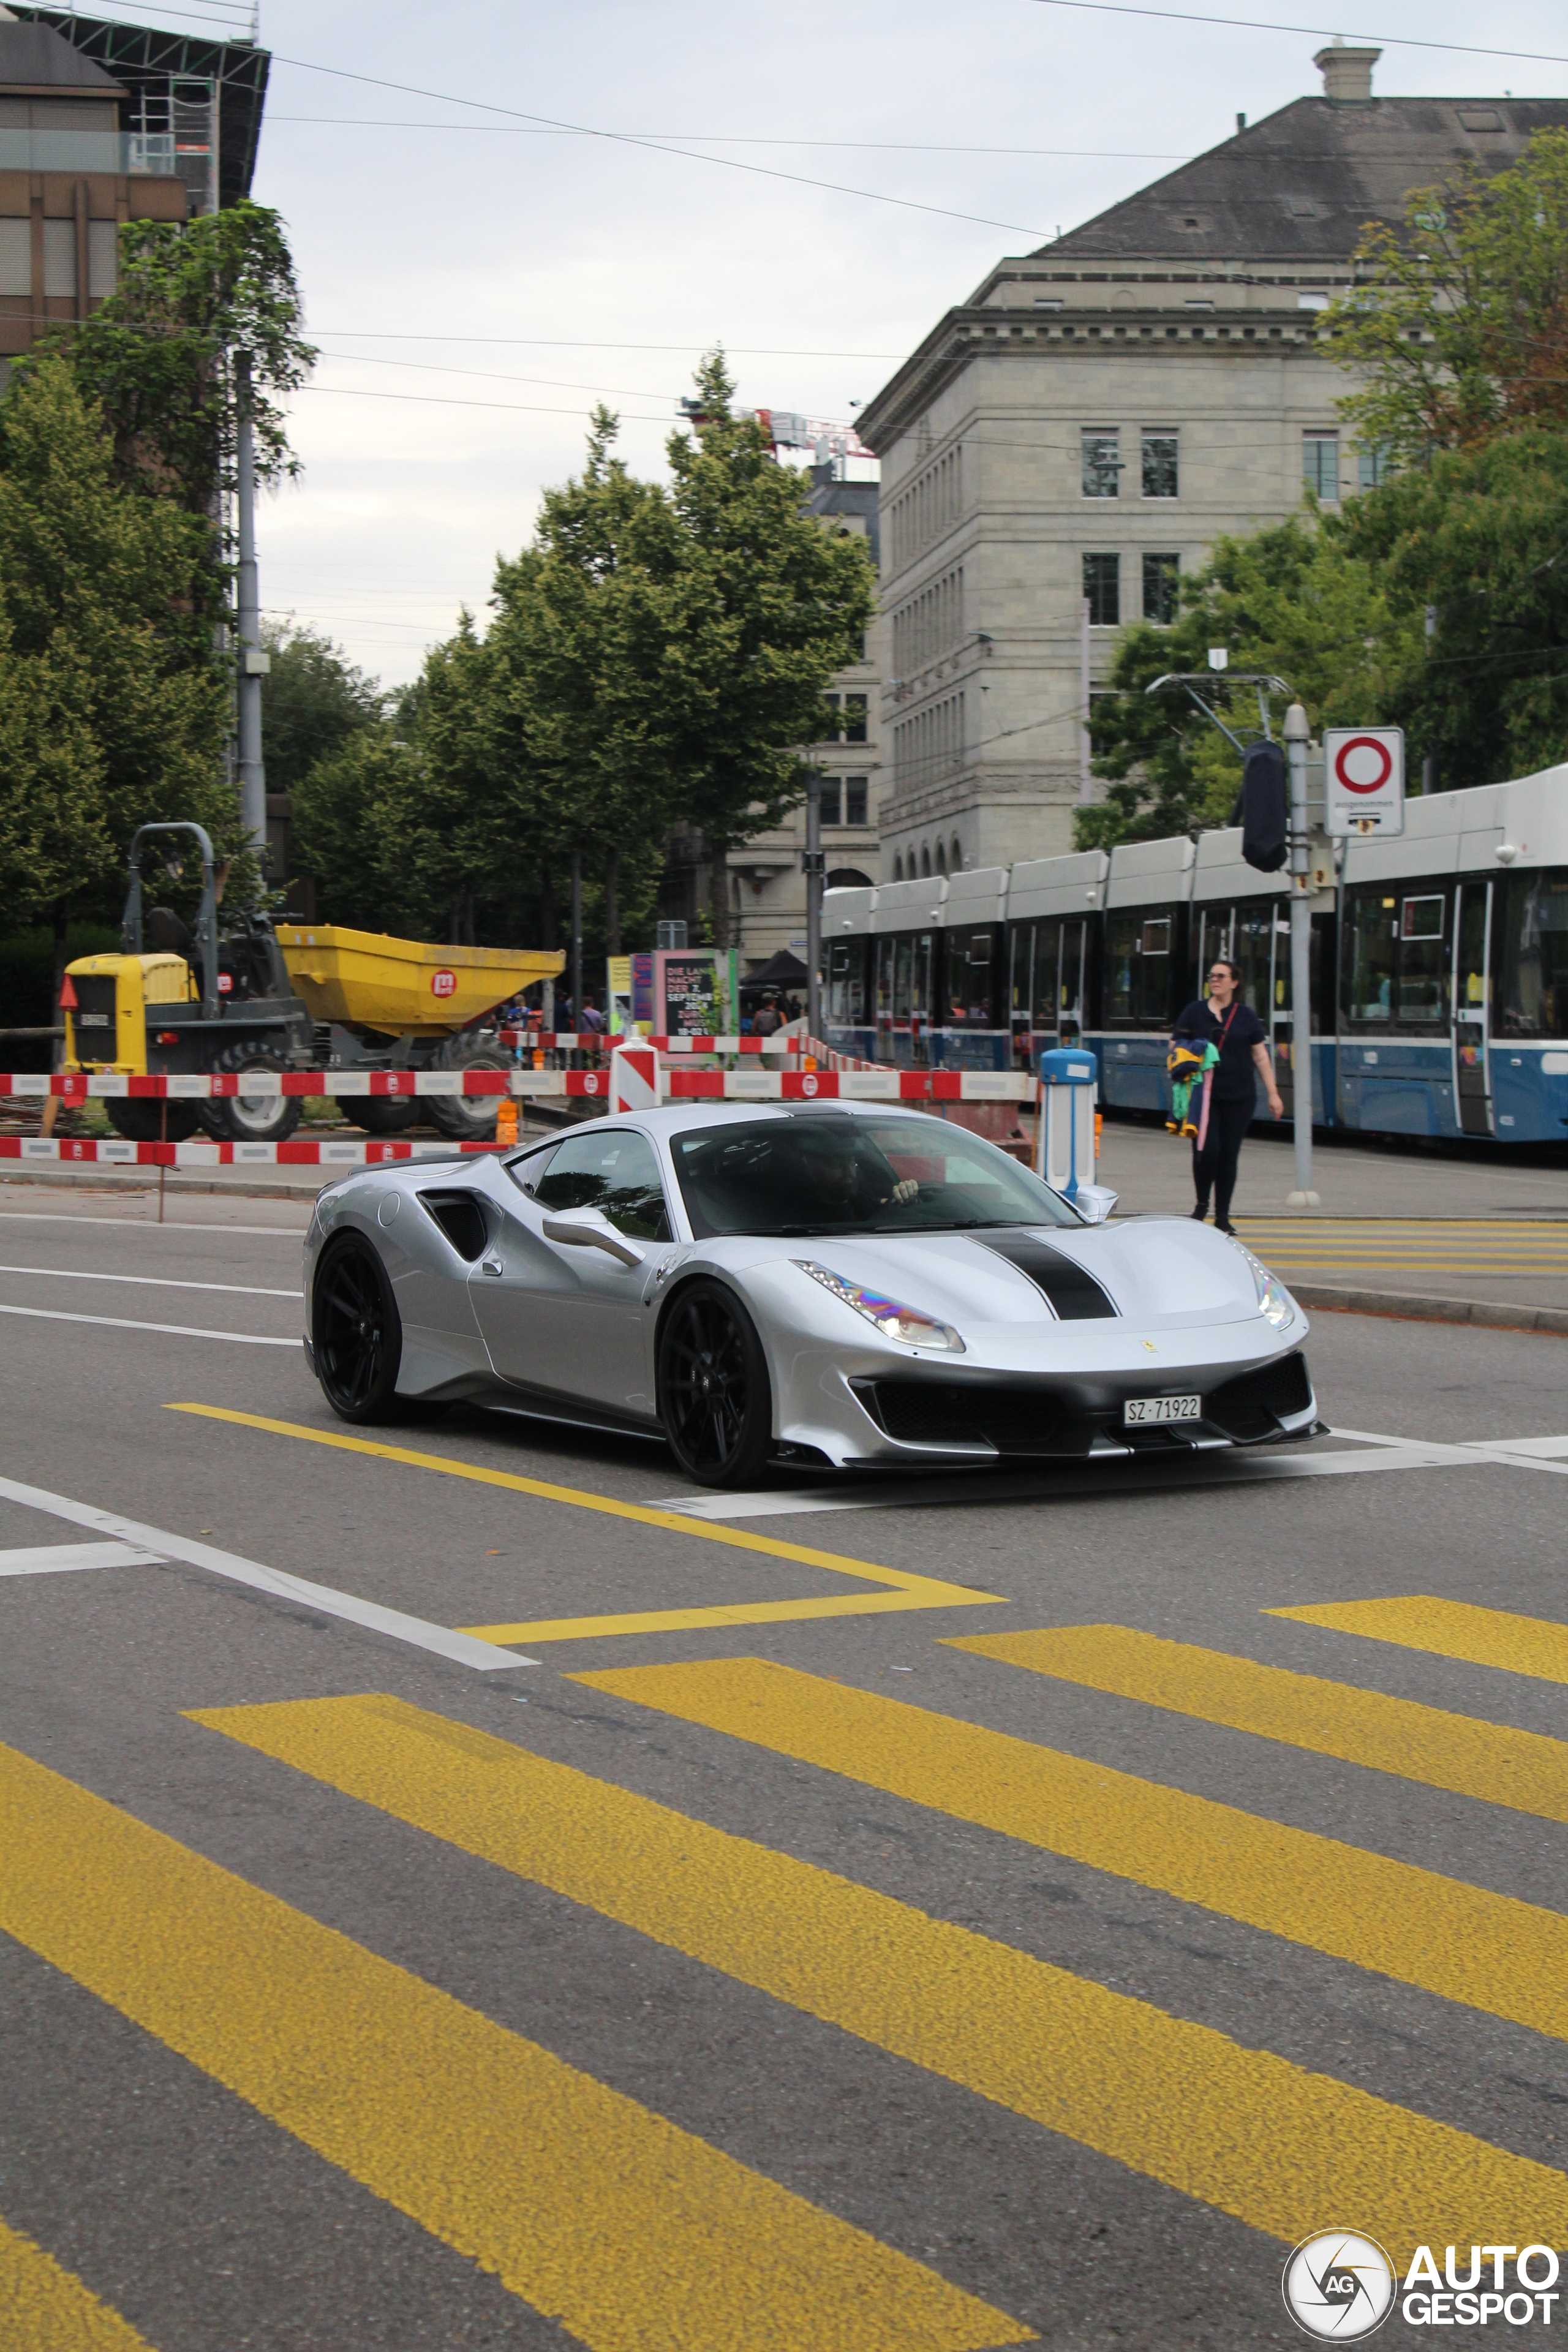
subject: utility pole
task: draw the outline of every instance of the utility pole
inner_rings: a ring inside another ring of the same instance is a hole
[[[1289,766],[1289,810],[1291,1043],[1293,1081],[1294,1187],[1286,1204],[1295,1209],[1321,1206],[1319,1194],[1312,1187],[1313,1070],[1310,984],[1310,848],[1306,783],[1306,755],[1310,731],[1306,711],[1299,702],[1289,704],[1283,728]]]
[[[807,771],[806,797],[806,845],[802,861],[806,881],[807,1030],[813,1040],[822,1037],[820,982],[822,904],[825,859],[821,845],[821,771],[812,768]]]
[[[250,401],[250,353],[240,350],[234,357],[237,471],[237,740],[242,824],[248,842],[259,858],[264,877],[267,866],[267,818],[265,772],[262,750],[262,679],[269,668],[269,658],[260,648],[258,581],[255,538],[255,457]]]
[[[571,853],[570,877],[571,897],[570,919],[571,943],[571,975],[574,1026],[579,1034],[583,1029],[583,1010],[582,866],[580,847],[574,847]]]

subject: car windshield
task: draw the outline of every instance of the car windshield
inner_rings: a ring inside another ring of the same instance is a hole
[[[856,1233],[916,1233],[1018,1224],[1077,1226],[1076,1213],[1034,1175],[997,1149],[962,1129],[919,1113],[878,1117],[819,1114],[717,1126],[674,1137],[673,1156],[689,1218],[699,1239],[722,1235],[796,1236]]]

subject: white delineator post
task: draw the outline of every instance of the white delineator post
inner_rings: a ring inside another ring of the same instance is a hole
[[[1095,1183],[1094,1118],[1096,1087],[1096,1064],[1093,1055],[1080,1049],[1061,1048],[1042,1052],[1039,1061],[1040,1098],[1036,1171],[1047,1183],[1071,1201],[1080,1187]]]
[[[659,1105],[659,1058],[657,1049],[643,1044],[616,1048],[611,1055],[607,1108],[611,1115],[656,1108]]]
[[[1291,1054],[1293,1084],[1294,1186],[1286,1204],[1294,1208],[1315,1208],[1321,1204],[1312,1183],[1313,1073],[1310,986],[1310,849],[1306,786],[1306,756],[1310,728],[1303,706],[1293,702],[1287,711],[1283,730],[1289,763],[1289,822],[1291,1011]]]

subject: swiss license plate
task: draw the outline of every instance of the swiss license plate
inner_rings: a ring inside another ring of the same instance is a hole
[[[1202,1399],[1197,1393],[1128,1400],[1124,1402],[1124,1426],[1135,1426],[1198,1420],[1202,1413]]]

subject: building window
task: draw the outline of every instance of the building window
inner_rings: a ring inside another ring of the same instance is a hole
[[[1082,493],[1085,498],[1119,498],[1121,464],[1118,431],[1084,428],[1081,433]]]
[[[1358,452],[1358,487],[1363,491],[1379,486],[1387,479],[1390,469],[1388,452],[1380,445],[1361,447]]]
[[[844,781],[845,803],[844,823],[848,826],[865,826],[868,822],[868,779],[863,776],[848,776]]]
[[[1120,625],[1120,558],[1115,553],[1085,553],[1082,558],[1083,594],[1088,603],[1089,625],[1099,627],[1112,627]]]
[[[921,854],[921,878],[929,878],[931,871],[931,859],[929,845],[923,845]]]
[[[903,878],[903,860],[901,854],[895,856],[893,878],[895,882],[901,882]]]
[[[935,856],[935,873],[939,877],[945,872],[945,856],[943,845],[940,842],[937,845]]]
[[[1337,501],[1340,496],[1339,471],[1339,437],[1337,433],[1309,432],[1303,435],[1302,471],[1304,483],[1321,499]]]
[[[822,824],[837,826],[841,823],[841,788],[839,779],[824,777],[820,788],[820,820]]]
[[[951,859],[952,870],[958,872],[963,870],[963,857],[959,839],[954,835],[952,845]]]
[[[1178,436],[1173,433],[1144,431],[1142,446],[1142,496],[1147,499],[1175,499],[1178,496]]]
[[[845,698],[845,740],[849,742],[864,744],[868,739],[867,726],[868,698],[865,694],[847,694]]]
[[[1145,620],[1166,627],[1174,622],[1177,612],[1180,555],[1173,552],[1145,552],[1142,557],[1142,610]]]

